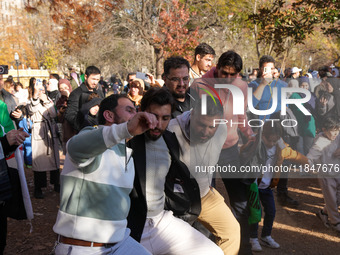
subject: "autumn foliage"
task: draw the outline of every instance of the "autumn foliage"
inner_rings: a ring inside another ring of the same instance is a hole
[[[38,63],[35,56],[34,50],[29,40],[29,35],[27,32],[28,28],[28,24],[24,21],[22,17],[18,15],[15,20],[21,25],[15,24],[0,23],[4,29],[1,34],[0,43],[0,63],[15,67],[14,55],[16,51],[19,55],[20,61],[26,69],[27,67],[34,68],[38,68]],[[20,63],[19,69],[23,66]]]
[[[87,42],[90,32],[94,30],[95,25],[103,21],[107,15],[119,5],[123,1],[119,0],[118,1],[102,0],[93,1],[89,0],[85,1],[73,0],[54,0],[49,2],[49,10],[52,20],[61,28],[60,39],[68,52],[72,49],[76,48]],[[29,12],[34,12],[38,10],[39,6],[46,4],[43,0],[38,1],[27,1],[26,6],[26,10]]]
[[[160,33],[154,34],[152,35],[155,42],[160,44],[163,48],[165,58],[176,55],[181,56],[191,61],[193,60],[193,54],[195,47],[199,44],[198,39],[200,38],[199,29],[197,26],[194,30],[188,30],[187,24],[190,18],[190,14],[183,4],[180,4],[178,0],[172,0],[172,5],[170,5],[169,9],[164,9],[160,12],[159,19],[159,27]]]

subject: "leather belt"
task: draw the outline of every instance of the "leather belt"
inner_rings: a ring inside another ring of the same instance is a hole
[[[113,246],[117,243],[100,243],[92,242],[76,239],[71,238],[62,236],[59,236],[59,242],[66,244],[79,246],[92,247],[104,247]]]

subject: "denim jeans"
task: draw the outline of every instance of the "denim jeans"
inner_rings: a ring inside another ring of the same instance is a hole
[[[261,203],[262,204],[265,215],[264,216],[264,220],[262,232],[261,237],[270,236],[272,231],[273,223],[275,218],[276,210],[274,198],[272,189],[268,187],[269,188],[263,189],[259,189],[259,195]],[[250,237],[253,238],[257,238],[258,236],[258,223],[254,224],[250,224]]]

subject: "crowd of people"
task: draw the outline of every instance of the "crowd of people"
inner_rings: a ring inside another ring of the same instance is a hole
[[[53,231],[59,235],[54,249],[55,255],[78,254],[249,254],[263,250],[261,245],[276,249],[281,246],[271,236],[276,211],[273,189],[277,186],[277,201],[284,206],[298,207],[299,202],[288,195],[288,172],[278,176],[269,171],[261,175],[246,177],[226,172],[219,173],[229,197],[229,205],[225,202],[223,196],[214,188],[216,175],[215,171],[197,171],[197,167],[228,166],[238,170],[245,164],[241,152],[256,144],[254,156],[260,166],[280,166],[293,163],[303,169],[340,163],[340,83],[339,70],[333,66],[322,66],[317,70],[304,71],[297,67],[279,70],[273,57],[265,55],[259,59],[259,69],[254,69],[250,75],[242,75],[243,65],[241,55],[231,50],[223,53],[213,65],[216,54],[210,45],[202,43],[196,47],[192,66],[184,57],[176,56],[165,59],[162,80],[156,80],[151,73],[145,74],[145,79],[138,78],[140,74],[131,72],[127,76],[125,87],[113,84],[111,93],[97,66],[88,66],[82,76],[72,72],[67,80],[52,73],[46,83],[32,77],[27,89],[10,77],[5,81],[0,77],[0,124],[3,128],[0,150],[1,170],[1,183],[6,183],[6,158],[18,145],[23,144],[25,165],[34,172],[34,198],[43,200],[48,178],[55,192],[60,192],[60,205]],[[338,209],[340,201],[340,178],[338,172],[328,169],[318,175],[326,206],[316,214],[325,226],[340,233],[340,215]],[[258,223],[261,217],[251,221],[250,186],[256,186],[256,194],[263,207],[264,217],[262,232],[258,239]],[[11,198],[0,189],[0,214],[1,226],[0,255],[5,250],[7,226],[6,201]],[[60,171],[60,150],[66,155],[63,170]],[[243,97],[237,96],[231,87],[225,88],[223,84],[229,84],[242,93]],[[263,123],[263,127],[251,125],[249,120],[257,120]],[[281,124],[288,119],[297,124],[287,127]],[[281,107],[285,95],[292,101]],[[234,114],[236,108],[243,110],[243,114]],[[258,111],[256,116],[247,103],[252,102],[251,108]],[[215,120],[224,120],[223,124],[216,125]]]

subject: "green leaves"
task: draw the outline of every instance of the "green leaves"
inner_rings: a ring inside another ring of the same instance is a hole
[[[281,0],[274,0],[271,6],[264,6],[258,9],[257,13],[249,15],[249,20],[253,21],[259,28],[258,41],[268,45],[273,44],[273,50],[278,54],[282,53],[285,49],[285,38],[291,38],[293,45],[299,44],[303,44],[308,34],[312,34],[316,26],[320,24],[325,34],[339,34],[339,21],[339,9],[335,6],[339,6],[339,1],[329,0],[324,1],[308,0],[298,0],[290,6],[285,6],[285,1]]]

